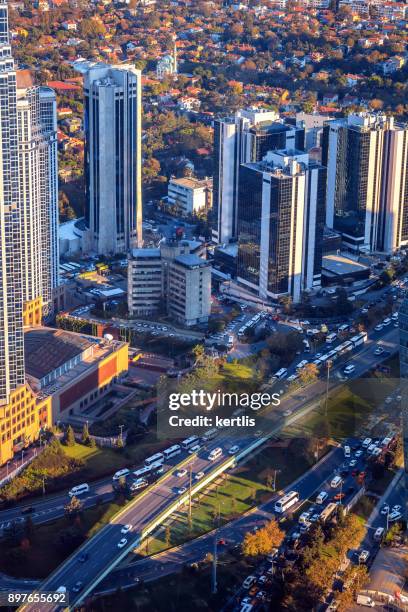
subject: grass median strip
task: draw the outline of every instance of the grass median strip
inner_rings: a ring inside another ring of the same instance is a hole
[[[311,466],[311,459],[289,452],[290,440],[281,442],[272,442],[266,445],[255,455],[236,467],[232,473],[226,473],[193,498],[192,519],[190,524],[186,507],[179,510],[166,521],[166,527],[158,528],[150,538],[137,550],[137,555],[151,555],[199,536],[238,517],[253,507],[265,502],[273,493],[273,482],[276,477],[275,487],[277,491],[282,489],[301,475]]]

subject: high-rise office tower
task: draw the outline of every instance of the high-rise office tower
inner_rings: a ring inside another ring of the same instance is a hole
[[[84,76],[85,118],[85,139],[86,220],[91,234],[92,249],[98,253],[106,255],[125,252],[134,247],[141,246],[142,205],[141,200],[141,72],[130,65],[113,66],[101,64],[89,64]]]
[[[30,71],[17,71],[17,116],[19,155],[19,204],[22,227],[23,301],[28,302],[41,298],[44,316],[50,315],[53,310],[53,293],[58,284],[59,253],[58,248],[58,191],[56,95],[50,88],[35,86]]]
[[[238,190],[238,250],[237,281],[263,299],[276,299],[284,295],[290,295],[294,302],[298,302],[303,291],[320,285],[322,260],[322,241],[325,217],[325,202],[326,168],[310,160],[308,154],[294,150],[269,151],[261,162],[245,164],[240,168]]]
[[[19,211],[18,139],[16,101],[16,74],[9,44],[8,29],[8,14],[6,0],[0,0],[0,161],[0,361],[0,406],[8,405],[11,393],[18,387],[24,384],[24,368],[23,323],[22,318],[23,296],[21,254],[21,221]]]
[[[406,210],[407,127],[395,123],[393,118],[383,115],[363,113],[337,120],[329,121],[324,128],[322,161],[328,168],[326,222],[328,226],[341,232],[345,246],[354,251],[393,250],[408,239],[408,227],[405,218],[408,214]]]
[[[214,121],[214,167],[213,190],[212,225],[213,238],[220,243],[224,243],[236,238],[237,234],[237,203],[240,166],[242,163],[259,162],[269,150],[284,149],[291,149],[304,150],[304,129],[280,120],[279,115],[273,111],[267,111],[256,109],[240,110],[232,117]]]
[[[378,249],[389,253],[404,245],[408,245],[408,125],[392,123],[392,128],[385,133],[384,152],[384,164],[381,199],[382,201],[378,242]]]

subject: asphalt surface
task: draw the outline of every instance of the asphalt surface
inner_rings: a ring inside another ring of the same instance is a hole
[[[398,350],[399,331],[390,326],[381,332],[371,332],[367,342],[356,350],[346,362],[342,361],[340,365],[336,361],[331,371],[331,388],[339,384],[339,380],[336,375],[340,373],[346,363],[353,363],[357,368],[350,379],[357,379],[376,364],[380,363],[392,353]],[[8,527],[12,521],[23,521],[25,516],[21,511],[30,506],[33,510],[30,515],[34,523],[38,524],[50,521],[63,515],[65,506],[68,500],[68,490],[58,494],[47,496],[42,500],[28,500],[14,507],[0,512],[0,530]],[[296,419],[296,413],[309,404],[311,400],[325,393],[327,382],[320,378],[319,380],[305,388],[283,398],[280,409],[276,409],[270,414],[269,425],[272,429],[279,421],[282,425]],[[94,505],[99,501],[108,501],[113,498],[112,481],[110,477],[90,483],[90,492],[80,498],[85,508]],[[295,372],[296,364],[303,359],[312,359],[312,355],[304,353],[298,356],[293,365],[288,368],[288,375]],[[374,351],[377,344],[381,344],[389,352],[380,356],[375,356]],[[292,411],[294,416],[289,416],[282,420],[282,412]],[[287,385],[284,380],[280,386],[284,390]]]
[[[124,568],[119,568],[106,578],[97,589],[98,593],[114,590],[119,587],[125,588],[134,585],[136,579],[142,579],[148,582],[181,570],[182,564],[202,561],[208,552],[212,552],[214,547],[214,538],[225,540],[225,546],[229,547],[242,542],[244,534],[274,517],[274,503],[281,493],[280,491],[264,504],[222,527],[180,546],[151,557],[137,561]],[[334,474],[343,456],[342,448],[336,448],[327,455],[297,480],[286,487],[283,492],[294,490],[299,492],[300,502],[294,509],[298,508],[306,500],[316,492],[324,489],[328,479]],[[224,544],[217,547],[222,551]]]
[[[143,528],[178,498],[174,487],[187,485],[188,476],[183,479],[172,475],[169,479],[144,495],[140,502],[130,508],[126,508],[119,519],[103,528],[97,535],[82,546],[80,551],[89,554],[89,559],[84,565],[78,562],[78,550],[41,585],[41,590],[54,591],[63,585],[71,594],[71,605],[78,602],[86,592],[86,585],[93,584],[94,586],[104,578],[106,573],[112,570],[137,543]],[[353,362],[356,368],[352,378],[357,378],[367,370],[383,360],[389,355],[375,356],[374,349],[380,339],[389,348],[390,352],[395,351],[399,331],[392,327],[378,332],[374,332],[362,348],[350,356],[349,362]],[[283,400],[280,408],[274,411],[271,421],[275,424],[283,424],[297,418],[296,413],[282,420],[282,411],[302,412],[305,405],[325,391],[325,381],[320,380],[302,390],[302,396],[298,394]],[[210,471],[217,462],[210,462],[202,454],[195,460],[194,471]],[[56,506],[64,505],[67,499],[64,495],[53,500],[48,508],[52,508],[47,519],[53,518],[53,513],[62,510]],[[118,549],[118,543],[122,536],[121,527],[126,524],[133,524],[132,531],[126,535],[127,543],[123,549]],[[224,453],[231,444],[228,437],[220,436],[208,446],[208,450],[217,446],[223,446]],[[76,595],[72,589],[77,582],[81,582],[81,595]],[[340,366],[332,367],[334,380],[336,371],[344,369],[344,362]],[[41,604],[41,611],[51,610],[54,606]],[[39,609],[33,604],[25,607],[31,611]],[[251,439],[243,440],[241,445],[250,444]],[[34,523],[37,518],[37,506],[33,516]],[[110,487],[106,482],[95,486]],[[41,511],[47,510],[43,504]],[[84,503],[90,503],[88,497]],[[308,354],[309,361],[312,356]],[[103,493],[109,493],[106,489]]]

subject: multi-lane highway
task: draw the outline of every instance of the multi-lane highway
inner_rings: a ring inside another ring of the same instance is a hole
[[[273,515],[273,506],[279,494],[275,494],[264,504],[209,534],[204,535],[183,545],[157,555],[136,562],[125,568],[118,568],[102,582],[96,592],[105,592],[121,587],[131,586],[138,579],[149,581],[179,571],[184,563],[202,561],[208,552],[212,552],[214,544],[214,538],[225,541],[225,545],[230,547],[242,542],[245,533],[271,519]],[[316,492],[322,490],[326,482],[336,472],[344,454],[341,448],[335,448],[297,480],[286,487],[285,491],[294,490],[299,491],[300,501],[298,506],[306,500]]]
[[[381,332],[371,332],[367,342],[357,350],[353,352],[347,362],[355,365],[356,369],[351,378],[356,379],[377,364],[388,358],[389,354],[397,352],[398,330],[389,327]],[[0,512],[0,530],[8,527],[12,521],[23,520],[22,510],[26,507],[32,508],[31,517],[34,523],[43,523],[64,515],[64,507],[67,502],[67,490],[59,494],[47,496],[42,500],[34,501],[28,501],[15,507]],[[290,420],[295,420],[300,412],[314,400],[326,392],[326,382],[321,379],[307,387],[285,396],[279,409],[275,409],[270,415],[268,427],[275,426],[279,423],[283,424]],[[80,498],[86,508],[100,501],[107,501],[113,498],[112,483],[111,477],[90,483],[90,492]],[[331,378],[330,389],[340,383],[336,376],[343,368],[345,363],[343,360],[339,366],[337,361],[331,371]],[[388,353],[379,356],[373,355],[377,344],[381,344]],[[290,418],[282,419],[283,412],[294,412]],[[298,357],[296,363],[304,358],[312,359],[309,353]],[[289,369],[289,374],[295,372],[295,364]],[[285,387],[285,382],[280,386]]]
[[[138,501],[125,508],[120,516],[104,528],[93,538],[87,542],[51,575],[41,586],[41,590],[52,591],[62,586],[70,592],[72,604],[78,603],[101,582],[110,571],[126,556],[127,552],[137,545],[146,526],[176,501],[179,495],[175,489],[188,484],[187,477],[181,478],[170,474],[170,477],[142,495]],[[374,355],[374,348],[380,339],[390,352],[395,351],[398,334],[396,328],[384,333],[379,332],[368,339],[364,346],[350,357],[356,367],[352,378],[358,377],[384,359],[384,355],[379,356]],[[273,412],[272,423],[274,427],[281,427],[284,423],[295,419],[298,413],[304,412],[305,406],[325,390],[325,382],[320,380],[303,390],[301,400],[294,394],[290,394],[282,403],[281,407]],[[207,454],[201,453],[194,460],[194,472],[202,472],[206,474],[213,469],[217,462],[209,462]],[[231,445],[230,437],[221,435],[209,445],[205,453],[217,446],[222,446],[225,455]],[[121,531],[125,524],[132,524],[132,529],[124,536]],[[241,447],[251,444],[251,439],[242,439],[240,443]],[[87,559],[85,563],[79,563],[78,558],[79,554],[84,554]],[[289,419],[281,417],[288,410],[293,411]],[[122,549],[118,544],[123,536],[127,540]],[[343,362],[337,369],[345,367]],[[28,609],[37,609],[33,606],[28,606]],[[332,374],[336,372],[335,366]]]

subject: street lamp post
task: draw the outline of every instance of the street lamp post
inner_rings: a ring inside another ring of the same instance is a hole
[[[327,419],[328,409],[328,397],[329,389],[330,373],[330,369],[332,365],[332,361],[328,360],[326,365],[327,369],[326,386],[325,408],[325,415]]]

